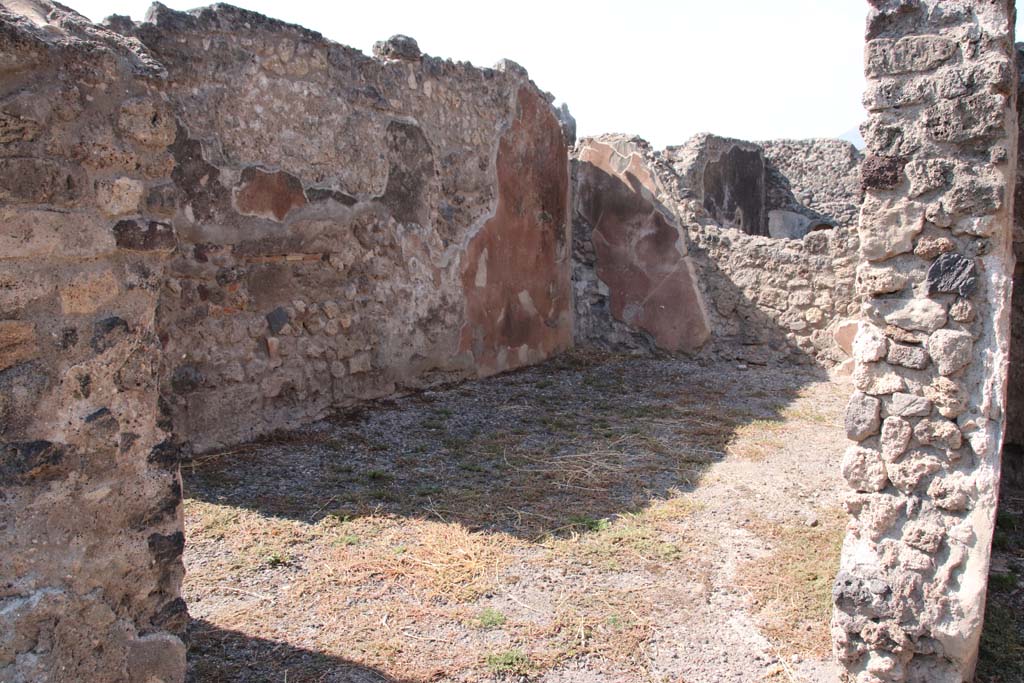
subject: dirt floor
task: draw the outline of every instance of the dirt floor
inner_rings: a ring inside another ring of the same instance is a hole
[[[836,676],[828,657],[830,594],[842,533],[837,465],[844,445],[840,416],[851,388],[806,371],[615,356],[569,354],[537,368],[372,405],[260,443],[201,457],[186,467],[186,597],[192,615],[190,665],[193,681],[540,681],[546,683],[781,681],[830,681]]]

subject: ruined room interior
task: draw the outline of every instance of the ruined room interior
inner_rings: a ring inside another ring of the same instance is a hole
[[[311,30],[223,4],[183,13],[155,3],[144,22],[115,16],[98,25],[48,0],[0,1],[0,472],[0,682],[425,681],[838,681],[884,683],[1024,681],[1024,347],[1024,260],[1018,107],[1021,70],[1011,1],[871,0],[865,4],[865,150],[838,139],[743,141],[705,133],[663,150],[621,133],[578,138],[572,114],[510,59],[488,69],[423,54],[413,38],[394,35],[366,55]]]

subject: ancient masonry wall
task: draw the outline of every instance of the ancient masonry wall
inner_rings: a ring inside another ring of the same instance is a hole
[[[842,472],[851,489],[845,502],[851,516],[834,593],[833,638],[836,653],[850,681],[960,681],[972,678],[981,627],[999,480],[1006,393],[1012,266],[1011,230],[1017,153],[1016,90],[1011,1],[956,3],[931,0],[912,3],[878,0],[872,2],[867,28],[866,63],[868,120],[863,129],[869,150],[863,173],[867,193],[860,219],[861,288],[866,297],[864,318],[854,342],[856,391],[849,404],[846,421],[852,444],[843,458]]]
[[[859,172],[861,156],[850,144],[839,141],[779,141],[756,144],[701,134],[684,145],[657,152],[640,139],[611,135],[581,141],[574,152],[574,284],[577,343],[611,349],[682,351],[714,358],[763,364],[770,362],[815,362],[831,367],[848,359],[850,334],[837,334],[859,310],[855,288],[857,237],[851,228],[862,197]],[[768,237],[775,228],[790,239]]]
[[[183,542],[178,464],[181,451],[215,448],[316,417],[331,407],[441,380],[487,375],[544,359],[572,344],[567,147],[551,102],[514,63],[483,70],[423,56],[409,38],[386,41],[371,59],[310,32],[224,5],[184,15],[157,5],[148,24],[116,19],[107,30],[44,0],[0,5],[0,455],[0,680],[182,681],[186,651],[180,636],[189,617],[180,596]]]
[[[378,45],[376,60],[322,38],[319,34],[223,5],[186,15],[159,6],[144,25],[122,28],[140,38],[169,72],[164,91],[174,104],[179,123],[171,149],[176,164],[159,209],[179,235],[157,321],[168,362],[164,392],[176,435],[196,450],[206,450],[314,419],[332,407],[433,383],[486,375],[540,361],[571,345],[567,150],[555,112],[520,67],[508,62],[492,71],[421,55],[413,40],[401,39]]]
[[[173,115],[158,87],[164,71],[141,46],[53,6],[35,4],[19,16],[0,6],[0,465],[0,681],[181,681],[185,670],[185,646],[180,638],[188,619],[180,594],[183,542],[178,464],[157,411],[159,346],[155,321],[162,275],[175,241],[170,224],[142,209],[142,200],[169,180],[174,162],[166,147],[174,138]],[[123,212],[142,216],[130,225],[118,222]]]

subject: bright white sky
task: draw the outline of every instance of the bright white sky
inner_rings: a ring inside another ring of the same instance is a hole
[[[864,116],[861,103],[863,30],[868,3],[859,0],[525,0],[495,4],[473,0],[234,0],[234,4],[315,30],[332,39],[370,53],[373,42],[400,32],[415,38],[425,53],[491,67],[503,56],[522,64],[540,87],[568,104],[578,123],[579,135],[620,132],[640,134],[657,147],[680,143],[696,133],[705,131],[749,140],[840,136],[856,128]],[[95,21],[117,12],[141,21],[150,3],[146,0],[61,0]],[[174,9],[189,9],[206,3],[202,0],[163,0]]]

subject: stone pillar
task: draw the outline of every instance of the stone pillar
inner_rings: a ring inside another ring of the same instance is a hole
[[[865,297],[863,319],[854,342],[856,391],[848,407],[847,430],[852,441],[841,463],[850,490],[845,503],[851,516],[834,593],[833,643],[848,682],[952,682],[972,679],[981,629],[1000,470],[1000,452],[1004,426],[1012,268],[1011,230],[1017,153],[1016,88],[1013,43],[1013,2],[1006,0],[967,3],[950,0],[871,0],[865,57],[869,119],[863,128],[869,151],[862,170],[866,195],[860,219],[861,252],[857,283]]]
[[[185,648],[180,636],[188,619],[180,593],[183,545],[180,480],[175,452],[166,445],[158,409],[157,376],[159,349],[154,322],[165,257],[176,246],[173,227],[153,214],[169,178],[172,161],[167,149],[174,136],[174,118],[154,89],[163,72],[138,43],[100,29],[73,12],[47,2],[28,1],[0,6],[0,548],[0,681],[70,681],[176,683],[185,677]]]

